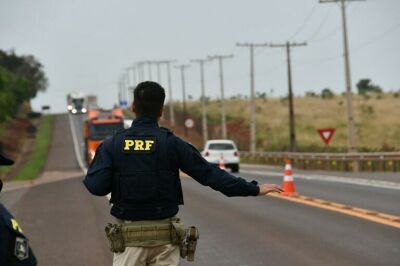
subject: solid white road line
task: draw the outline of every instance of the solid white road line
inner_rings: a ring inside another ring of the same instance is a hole
[[[318,181],[338,183],[342,183],[356,185],[379,188],[388,189],[400,190],[400,183],[392,182],[388,181],[374,180],[357,178],[353,178],[336,176],[323,175],[307,174],[296,174],[292,176],[296,179],[314,180]],[[257,175],[266,176],[271,176],[279,178],[282,178],[283,174],[280,172],[269,171],[253,170],[241,170],[241,173],[253,174]]]
[[[71,132],[73,139],[75,155],[79,165],[83,173],[86,174],[87,170],[87,169],[83,161],[81,152],[80,147],[79,141],[78,141],[76,132],[76,128],[72,120],[72,115],[70,114],[68,114]]]

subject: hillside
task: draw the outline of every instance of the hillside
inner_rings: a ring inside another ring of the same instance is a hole
[[[365,96],[356,95],[353,99],[359,151],[383,151],[400,150],[400,98],[397,92]],[[347,143],[347,129],[346,104],[344,96],[335,96],[330,99],[323,99],[319,97],[298,97],[294,99],[298,151],[321,151],[325,149],[324,145],[316,131],[319,128],[331,127],[336,128],[336,132],[327,150],[334,151],[345,151]],[[257,138],[258,150],[279,151],[287,150],[288,142],[288,101],[284,99],[257,99]],[[226,109],[228,125],[228,136],[237,142],[242,150],[248,150],[249,134],[249,102],[244,99],[231,99],[226,101]],[[219,102],[216,100],[208,102],[209,131],[212,138],[220,138],[220,122]],[[195,129],[199,134],[201,131],[201,112],[200,101],[188,101],[188,114],[195,119],[196,125]],[[174,103],[178,113],[178,122],[182,104]],[[168,111],[165,116],[168,120]]]

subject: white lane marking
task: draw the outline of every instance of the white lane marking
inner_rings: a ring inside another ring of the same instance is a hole
[[[71,131],[71,132],[73,139],[75,155],[79,165],[83,173],[86,174],[87,170],[87,169],[84,163],[83,164],[82,156],[79,143],[76,132],[76,128],[72,120],[72,115],[70,114],[68,114]]]
[[[68,114],[69,118],[70,126],[74,144],[74,149],[77,161],[84,175],[86,175],[88,169],[87,168],[83,162],[80,148],[80,144],[79,144],[76,132],[76,128],[72,120],[72,115],[70,114]],[[105,196],[110,200],[111,196],[110,192],[109,194]]]
[[[400,190],[400,183],[386,181],[376,180],[363,179],[359,178],[352,178],[336,176],[319,175],[311,174],[296,174],[292,176],[297,179],[314,180],[327,182],[340,183],[365,186],[370,187],[374,187],[388,189]],[[272,176],[283,175],[283,174],[279,172],[268,171],[246,170],[241,170],[241,173],[253,174],[258,175],[274,175]]]

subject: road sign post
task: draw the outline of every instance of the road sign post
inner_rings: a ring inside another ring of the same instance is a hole
[[[187,137],[189,138],[190,129],[192,129],[193,128],[195,124],[194,125],[194,120],[190,118],[187,118],[184,123],[185,128],[187,129],[188,135]]]

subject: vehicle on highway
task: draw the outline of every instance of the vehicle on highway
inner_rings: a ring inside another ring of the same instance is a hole
[[[239,172],[239,167],[240,159],[239,152],[236,145],[232,140],[222,139],[218,139],[214,140],[208,140],[204,146],[204,148],[202,152],[202,156],[210,163],[217,165],[219,165],[222,159],[226,168],[230,168],[232,172],[236,173]]]
[[[88,112],[88,119],[84,123],[85,152],[86,161],[89,166],[95,155],[95,153],[98,147],[107,136],[111,136],[117,131],[124,128],[124,124],[123,111],[119,108],[115,108],[114,110],[108,111],[96,109],[90,109]]]
[[[79,93],[73,92],[74,93],[69,93],[67,96],[67,109],[70,113],[75,114],[79,114],[86,113],[87,111],[87,105],[86,107],[87,101],[86,97],[83,93]]]

